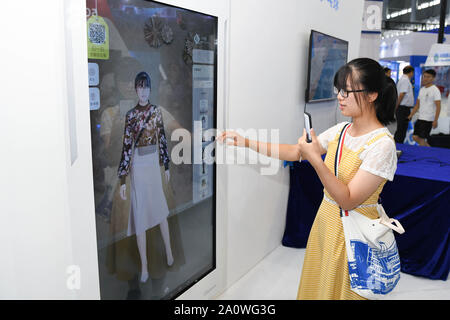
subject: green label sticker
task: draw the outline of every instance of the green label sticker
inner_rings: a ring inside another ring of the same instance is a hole
[[[102,59],[106,60],[109,59],[109,30],[107,24],[101,16],[92,15],[87,22],[88,53],[88,59]]]

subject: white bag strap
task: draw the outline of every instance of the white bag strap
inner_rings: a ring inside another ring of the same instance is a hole
[[[399,221],[397,219],[389,218],[381,204],[378,204],[377,209],[379,213],[380,219],[380,223],[389,228],[395,231],[400,234],[403,234],[405,231],[403,227]]]
[[[381,204],[377,204],[377,210],[379,213],[380,219],[380,223],[393,230],[402,235],[405,231],[402,225],[397,219],[389,218]],[[343,128],[340,135],[338,140],[338,144],[335,157],[335,174],[338,178],[338,168],[340,163],[345,136],[348,129],[351,125],[351,123],[347,123]],[[343,211],[340,207],[340,212],[341,218],[344,214]],[[344,211],[346,216],[348,215],[348,211]]]

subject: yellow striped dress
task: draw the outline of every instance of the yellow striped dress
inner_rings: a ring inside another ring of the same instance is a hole
[[[324,198],[318,211],[309,235],[298,293],[297,299],[341,300],[360,299],[365,299],[352,291],[351,292],[348,270],[348,263],[346,254],[344,234],[339,207],[324,188]],[[366,144],[357,151],[353,151],[344,145],[339,170],[339,179],[347,185],[360,168],[362,161],[359,156],[368,146],[386,135],[392,138],[387,130],[369,139]],[[375,206],[386,181],[386,179],[371,196],[360,206],[354,210],[372,219],[378,218],[378,213]],[[329,142],[325,162],[326,166],[333,172],[336,149],[341,130],[339,130],[334,139]]]

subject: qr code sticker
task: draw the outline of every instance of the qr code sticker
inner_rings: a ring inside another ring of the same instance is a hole
[[[89,25],[89,40],[94,44],[101,45],[99,44],[104,44],[106,40],[106,33],[105,26],[101,24],[97,23],[93,23]]]

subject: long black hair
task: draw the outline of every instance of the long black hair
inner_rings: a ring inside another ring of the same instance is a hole
[[[339,69],[334,78],[334,85],[338,90],[343,89],[347,89],[347,79],[350,82],[351,90],[365,89],[365,91],[355,95],[357,103],[361,108],[361,95],[367,100],[368,93],[379,93],[374,103],[377,118],[383,125],[387,125],[395,120],[394,115],[398,97],[395,82],[390,78],[386,76],[382,66],[375,60],[368,58],[358,58],[349,62]]]

